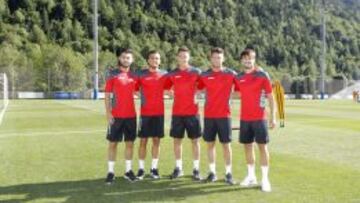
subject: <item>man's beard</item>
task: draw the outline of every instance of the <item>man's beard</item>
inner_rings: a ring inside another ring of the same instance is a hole
[[[122,61],[118,61],[118,66],[121,67],[126,68],[126,69],[130,67],[130,65],[127,66],[122,63],[120,62]]]

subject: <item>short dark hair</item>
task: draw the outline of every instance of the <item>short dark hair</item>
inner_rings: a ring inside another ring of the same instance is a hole
[[[147,57],[147,61],[151,55],[154,54],[159,54],[160,56],[160,52],[156,50],[152,50],[148,52]]]
[[[253,49],[247,48],[245,50],[241,52],[240,56],[240,60],[241,59],[246,56],[251,57],[253,56],[255,58],[256,57],[256,53]]]
[[[133,53],[132,49],[128,48],[118,48],[116,51],[116,55],[118,58],[121,54],[126,53],[133,54]]]
[[[190,50],[185,46],[183,46],[179,48],[177,52],[178,55],[180,52],[188,52],[189,54]]]
[[[210,54],[211,55],[213,55],[215,53],[220,54],[224,54],[224,49],[223,49],[219,47],[215,47],[211,49]]]

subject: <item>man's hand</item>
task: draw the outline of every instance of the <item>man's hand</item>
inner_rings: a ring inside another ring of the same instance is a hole
[[[114,119],[112,115],[111,114],[107,114],[107,120],[109,125],[112,125],[114,121]]]
[[[271,117],[269,121],[269,127],[270,129],[274,129],[276,126],[276,119],[273,117]]]

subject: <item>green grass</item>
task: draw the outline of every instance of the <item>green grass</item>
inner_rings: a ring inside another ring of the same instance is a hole
[[[271,165],[270,178],[274,191],[268,194],[262,193],[259,188],[245,189],[235,186],[226,186],[223,181],[224,166],[221,149],[218,145],[217,169],[220,180],[213,184],[193,183],[190,177],[192,163],[190,145],[187,138],[184,143],[184,168],[186,176],[173,182],[165,177],[172,172],[174,161],[172,149],[172,141],[167,135],[161,142],[160,173],[163,177],[160,181],[147,180],[130,184],[121,177],[124,170],[123,145],[119,146],[116,170],[118,178],[113,186],[104,185],[103,180],[106,173],[106,153],[107,143],[105,139],[106,121],[105,123],[103,101],[13,100],[10,104],[0,128],[0,202],[221,202],[360,202],[360,105],[349,101],[286,101],[286,128],[271,130]],[[243,147],[237,142],[238,132],[234,130],[233,153],[233,170],[234,178],[239,181],[245,176],[246,168],[243,153]],[[207,163],[204,143],[202,140],[201,169],[203,176],[207,173]],[[234,118],[233,125],[237,125],[237,118],[239,103],[234,100],[233,105]],[[169,123],[170,103],[167,103],[166,132],[168,132]],[[149,155],[145,166],[149,169],[150,159]],[[137,169],[137,152],[133,168]],[[259,180],[261,175],[257,170]]]

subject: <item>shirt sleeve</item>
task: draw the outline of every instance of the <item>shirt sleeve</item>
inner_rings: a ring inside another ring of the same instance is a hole
[[[238,78],[234,78],[234,91],[239,92],[240,92],[240,88],[239,83],[237,79]]]
[[[113,80],[114,79],[110,78],[106,80],[105,89],[104,91],[107,92],[113,92]]]
[[[171,75],[170,77],[167,73],[164,77],[164,89],[167,90],[171,89],[171,88],[173,84],[171,79]]]
[[[205,84],[203,80],[203,77],[199,76],[198,80],[197,89],[202,90],[205,88]]]
[[[267,76],[264,80],[264,89],[266,94],[268,94],[272,93],[272,86],[271,81],[269,76],[267,74]]]

